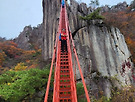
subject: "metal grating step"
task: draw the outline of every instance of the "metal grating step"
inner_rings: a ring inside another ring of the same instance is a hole
[[[70,96],[69,98],[65,97],[66,98],[62,98],[58,99],[61,101],[59,102],[72,102],[72,98]]]

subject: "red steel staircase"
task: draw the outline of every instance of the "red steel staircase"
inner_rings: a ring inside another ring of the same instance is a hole
[[[69,30],[68,17],[67,19],[66,5],[63,9],[61,6],[60,16],[60,20],[59,23],[58,32],[56,36],[56,41],[53,54],[52,60],[48,82],[47,86],[46,91],[44,102],[47,102],[49,90],[50,83],[52,71],[53,69],[53,64],[56,57],[56,65],[54,71],[55,69],[54,76],[54,81],[53,102],[77,102],[77,95],[75,81],[74,76],[72,63],[71,44],[73,45],[73,49],[78,65],[80,73],[84,87],[85,92],[87,100],[87,102],[91,102],[90,101],[88,93],[83,76],[80,66],[79,62],[75,48],[72,37],[71,32]],[[61,41],[59,41],[59,35],[62,31],[62,29],[65,29],[65,33],[67,37],[67,48],[68,52],[61,52]],[[73,43],[70,43],[71,42]]]

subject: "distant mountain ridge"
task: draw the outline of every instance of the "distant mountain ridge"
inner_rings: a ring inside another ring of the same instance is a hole
[[[100,7],[102,12],[113,12],[124,11],[128,11],[126,10],[130,11],[134,11],[135,9],[135,1],[132,1],[132,2],[129,6],[125,0],[124,2],[120,3],[119,3],[116,5],[109,7],[111,6],[107,5]],[[131,9],[128,9],[129,8]]]

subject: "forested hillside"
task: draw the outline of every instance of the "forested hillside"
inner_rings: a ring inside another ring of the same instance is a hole
[[[34,49],[36,50],[31,50],[27,51],[19,48],[18,49],[17,44],[12,41],[2,41],[4,42],[0,42],[0,70],[1,70],[0,72],[7,71],[7,70],[15,68],[15,70],[21,70],[28,69],[32,68],[39,67],[39,65],[41,61],[41,50],[36,48]]]
[[[20,101],[27,102],[31,101],[34,102],[38,102],[42,101],[45,93],[45,88],[46,86],[49,73],[49,69],[50,65],[48,63],[48,66],[45,62],[43,63],[42,64],[41,53],[41,49],[35,48],[37,47],[33,48],[36,50],[31,50],[27,51],[19,48],[18,49],[17,44],[12,41],[1,40],[0,45],[0,102],[22,102]]]

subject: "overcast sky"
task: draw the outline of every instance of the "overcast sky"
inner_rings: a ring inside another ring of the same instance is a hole
[[[8,39],[17,37],[20,33],[21,32],[22,32],[24,27],[30,25],[33,27],[34,26],[38,26],[36,25],[41,24],[43,16],[42,9],[42,0],[0,0],[0,37],[6,37]],[[129,5],[133,0],[99,0],[100,5],[115,5],[120,2],[126,1]],[[82,2],[82,1],[86,3],[90,3],[91,0],[78,0],[76,1]]]

